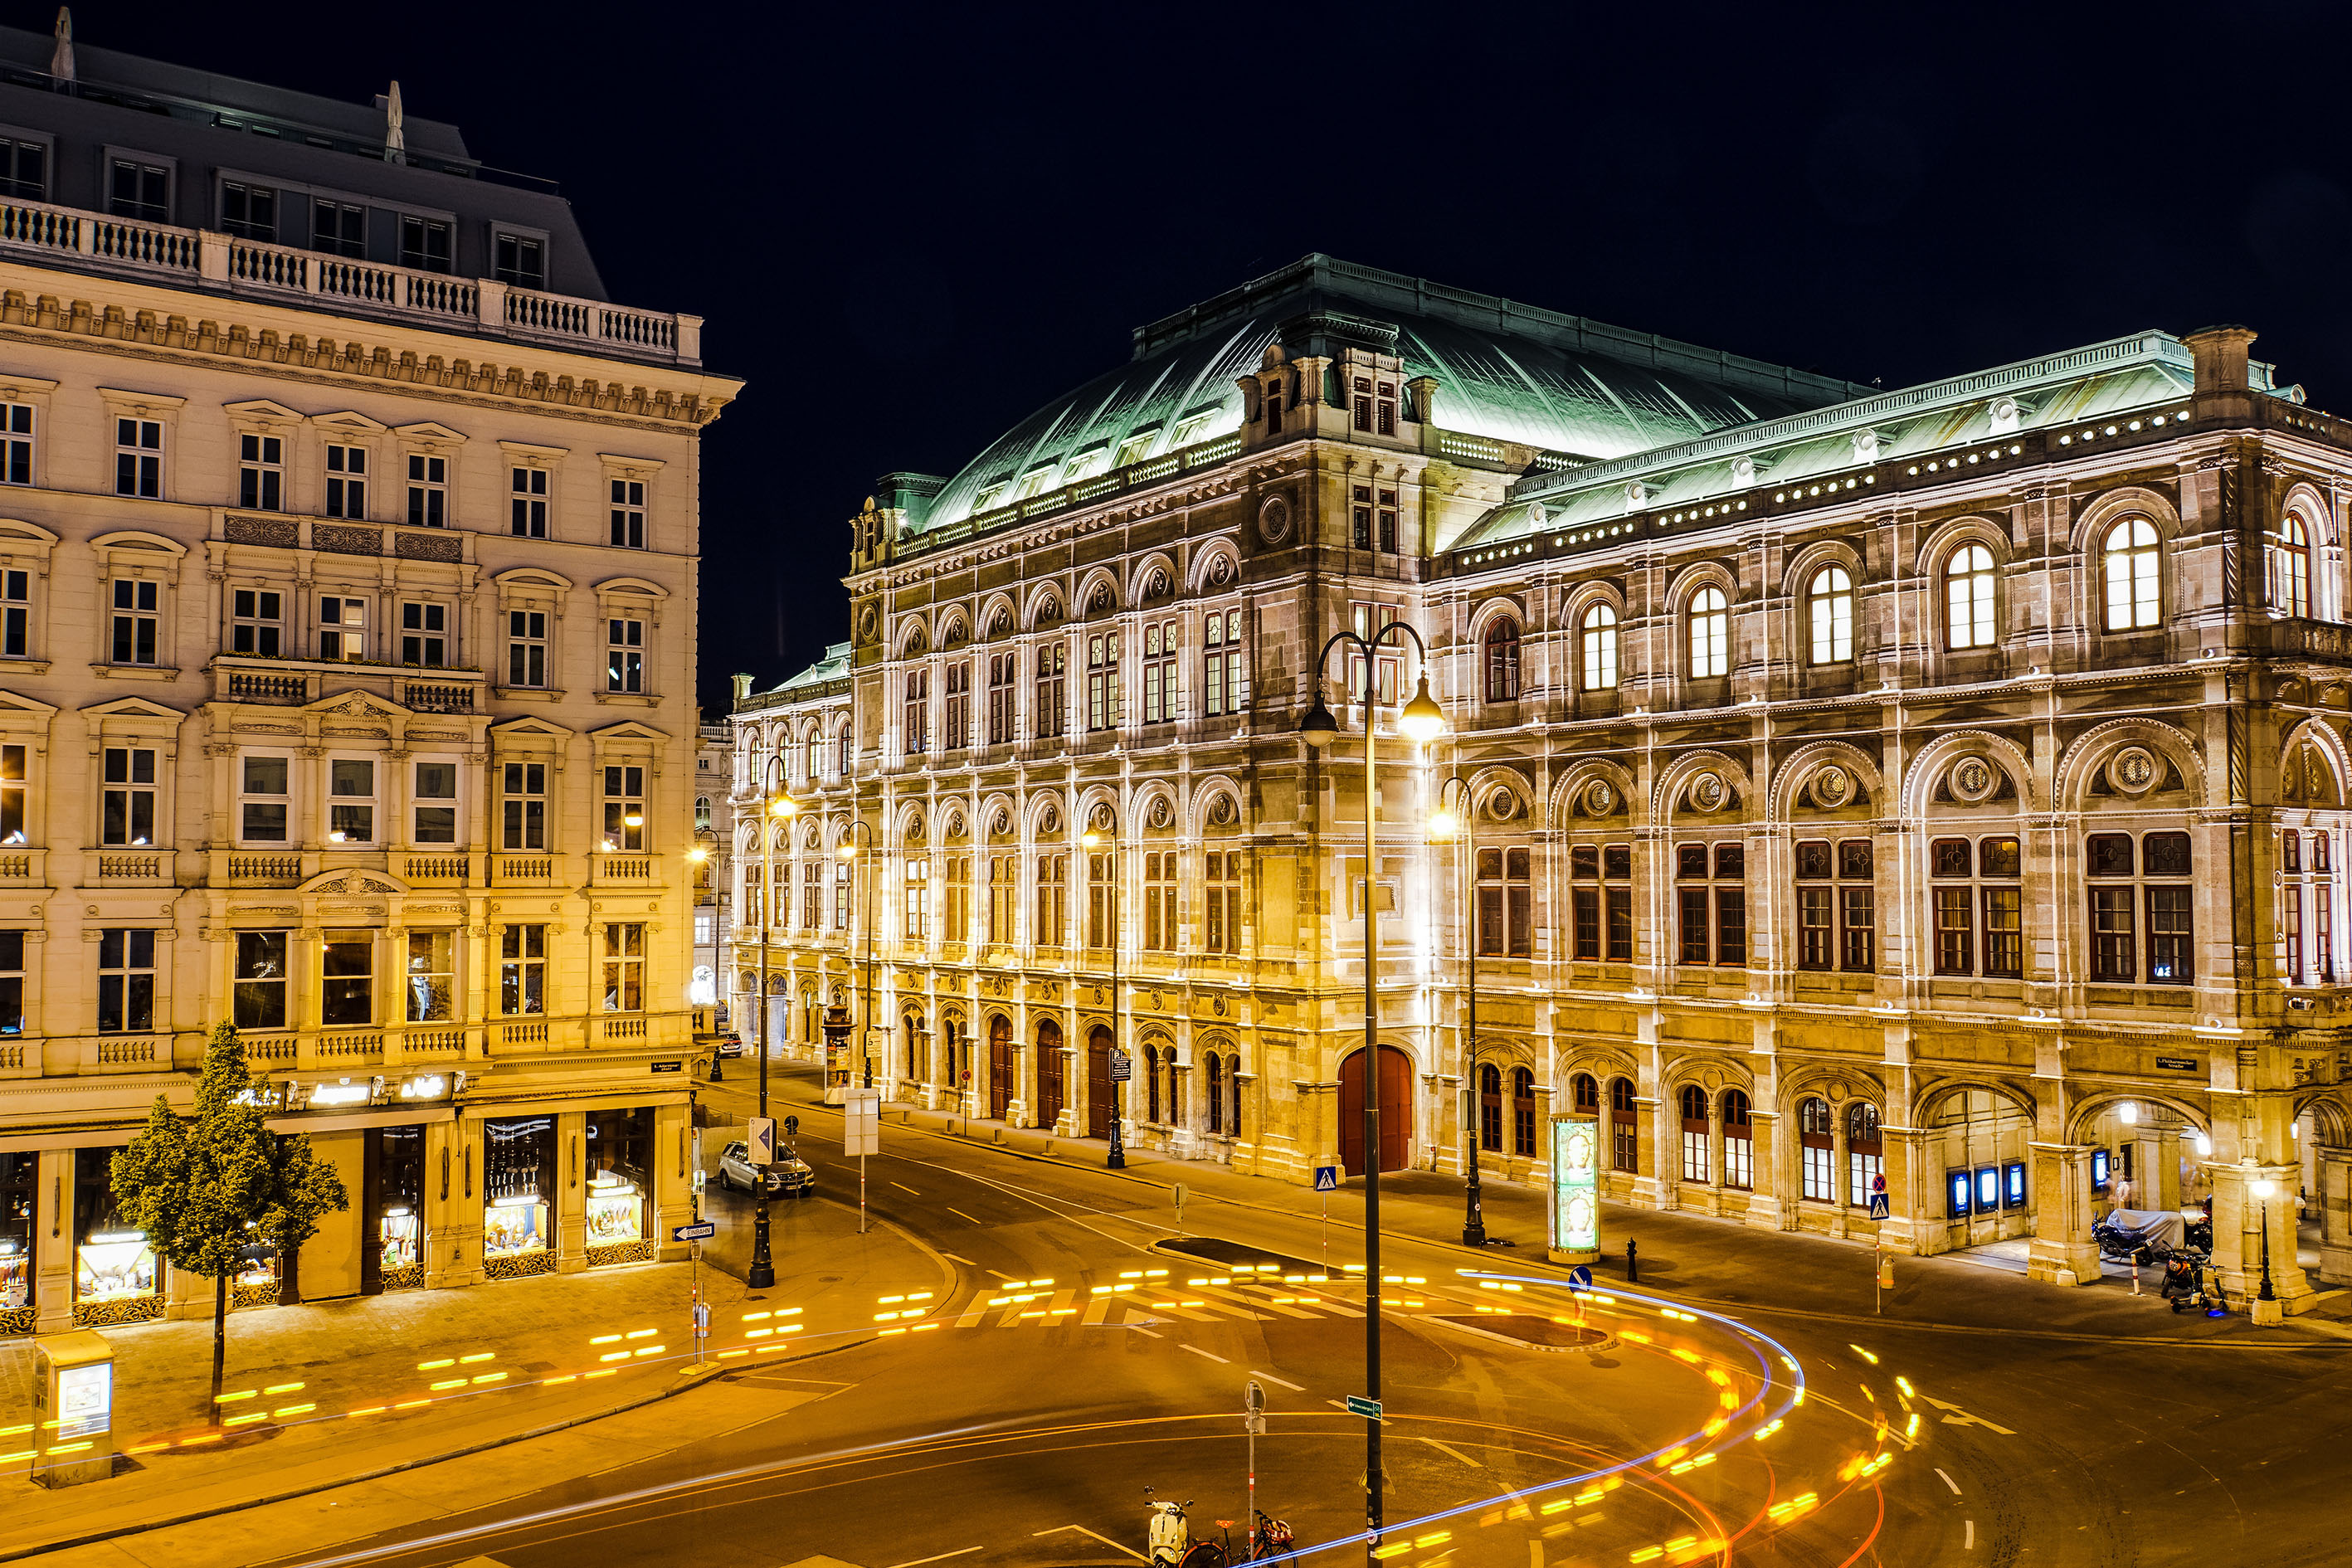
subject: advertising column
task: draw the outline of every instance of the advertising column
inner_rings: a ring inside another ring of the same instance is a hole
[[[1547,1255],[1552,1262],[1589,1264],[1598,1260],[1600,1245],[1598,1233],[1599,1121],[1597,1115],[1561,1113],[1550,1117],[1549,1234]]]

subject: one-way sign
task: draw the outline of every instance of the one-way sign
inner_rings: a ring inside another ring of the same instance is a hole
[[[686,1242],[708,1239],[715,1236],[716,1226],[714,1222],[705,1221],[678,1226],[673,1228],[673,1240],[677,1242]]]
[[[1381,1419],[1383,1407],[1382,1403],[1361,1396],[1349,1395],[1344,1400],[1349,1414],[1374,1419]]]

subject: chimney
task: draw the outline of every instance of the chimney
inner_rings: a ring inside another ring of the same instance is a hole
[[[2221,325],[2187,334],[2182,340],[2192,353],[2194,402],[2199,415],[2246,417],[2252,409],[2249,373],[2249,350],[2258,334],[2251,329],[2235,325]]]
[[[735,703],[739,706],[748,698],[754,677],[749,672],[737,672],[730,677],[732,684]]]

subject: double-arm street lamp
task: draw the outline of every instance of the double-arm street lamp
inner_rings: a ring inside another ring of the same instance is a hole
[[[1309,751],[1320,752],[1337,740],[1339,727],[1324,701],[1324,672],[1333,647],[1349,643],[1361,655],[1365,752],[1364,844],[1366,855],[1361,893],[1364,927],[1365,1037],[1362,1053],[1367,1399],[1377,1405],[1381,1396],[1380,1130],[1377,893],[1379,885],[1376,831],[1379,802],[1376,763],[1378,648],[1411,640],[1421,658],[1417,692],[1400,712],[1398,728],[1415,745],[1425,744],[1444,730],[1444,715],[1428,690],[1426,647],[1418,634],[1403,623],[1391,621],[1369,637],[1343,629],[1330,636],[1318,658],[1316,697],[1299,729]],[[1366,1505],[1368,1563],[1375,1562],[1383,1527],[1381,1419],[1377,1415],[1367,1419]]]
[[[864,905],[865,947],[864,1007],[862,1024],[863,1087],[869,1089],[874,1085],[874,1065],[872,1057],[875,901],[874,829],[864,818],[854,814],[848,818],[849,832],[835,851],[844,862],[861,858],[857,835],[865,834],[863,858],[866,886]]]
[[[772,752],[762,769],[761,794],[764,803],[761,829],[761,851],[758,1010],[758,1114],[764,1120],[769,1114],[770,1033],[772,1006],[769,994],[770,937],[777,917],[773,868],[775,842],[799,807],[784,788],[782,754]],[[749,1289],[766,1289],[774,1284],[766,1173],[763,1169],[756,1186],[753,1251],[744,1281]]]
[[[1088,827],[1081,836],[1081,843],[1090,853],[1107,845],[1110,862],[1109,890],[1106,913],[1111,958],[1110,979],[1110,1092],[1109,1140],[1107,1168],[1123,1169],[1126,1163],[1123,1146],[1123,1093],[1114,1071],[1119,1059],[1119,1000],[1120,915],[1123,898],[1119,849],[1114,817],[1108,828]]]
[[[1475,839],[1475,805],[1468,780],[1460,772],[1450,775],[1441,784],[1437,807],[1430,822],[1431,836],[1442,840],[1462,837],[1469,862],[1469,874],[1465,879],[1465,921],[1464,940],[1467,973],[1465,1080],[1470,1094],[1464,1245],[1482,1248],[1488,1243],[1483,1222],[1479,1153],[1484,1133],[1484,1098],[1477,1069],[1477,970],[1476,848]]]

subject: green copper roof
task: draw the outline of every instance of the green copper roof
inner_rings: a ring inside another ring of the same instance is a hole
[[[852,644],[846,642],[829,645],[823,658],[781,682],[771,691],[781,693],[822,686],[847,674],[851,661]]]
[[[1297,337],[1338,324],[1346,341],[1392,345],[1410,375],[1436,377],[1435,423],[1442,427],[1595,459],[1613,458],[1714,431],[1856,396],[1870,389],[1315,255],[1171,318],[1137,330],[1133,361],[1043,406],[973,459],[923,508],[916,528],[924,532],[1104,471],[1207,442],[1239,428],[1243,401],[1234,379],[1262,364],[1265,349],[1290,330],[1286,347],[1304,353]]]

